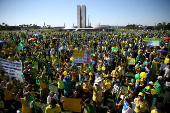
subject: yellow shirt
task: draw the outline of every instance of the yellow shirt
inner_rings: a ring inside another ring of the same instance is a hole
[[[133,110],[137,113],[145,112],[145,107],[146,109],[145,103],[146,101],[145,100],[141,103],[139,103],[138,98],[135,98],[134,101],[136,103],[135,110]]]
[[[14,89],[8,90],[6,87],[4,91],[5,98],[3,99],[8,100],[12,100],[13,90]]]
[[[101,102],[102,100],[102,90],[103,89],[99,88],[99,91],[96,91],[97,88],[95,87],[93,87],[93,101],[98,102],[96,101]]]
[[[7,55],[8,55],[8,49],[4,49],[4,54]]]
[[[30,103],[28,102],[27,106],[25,106],[26,100],[25,102],[24,98],[21,98],[20,101],[22,105],[22,113],[32,113],[33,108],[30,108]],[[36,105],[36,102],[35,103]]]
[[[118,70],[120,74],[121,75],[122,75],[123,67],[118,66],[119,70]]]
[[[61,108],[60,105],[56,104],[56,107],[55,108],[51,108],[51,105],[47,106],[45,112],[46,113],[57,113],[61,112]]]
[[[88,86],[89,87],[85,87],[85,83],[83,83],[83,91],[87,93],[88,92],[92,89]]]
[[[168,64],[170,61],[170,59],[169,58],[165,58],[164,63],[164,64]]]
[[[114,77],[115,75],[118,80],[121,76],[119,70],[117,73],[114,69],[111,73]],[[113,78],[113,82],[115,79],[116,78]]]
[[[54,65],[56,58],[53,54],[51,57],[52,61],[52,65]]]
[[[39,79],[40,85],[40,89],[44,89],[47,88],[47,83],[45,83],[47,82],[43,83],[43,80]]]
[[[103,82],[105,86],[106,89],[110,89],[112,84],[112,81],[110,79],[108,83],[107,80],[104,80],[104,82]]]

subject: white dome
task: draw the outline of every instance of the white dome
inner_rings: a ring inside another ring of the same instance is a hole
[[[109,27],[109,25],[93,25],[91,26],[95,29],[100,29]]]
[[[63,29],[76,29],[72,26],[67,26]]]

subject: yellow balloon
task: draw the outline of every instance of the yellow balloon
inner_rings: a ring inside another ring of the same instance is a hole
[[[65,71],[64,70],[63,75],[67,75],[67,71]]]
[[[157,93],[156,89],[151,89],[151,94],[154,95]]]
[[[102,69],[104,72],[106,68],[103,66]]]
[[[95,56],[95,54],[92,55]]]
[[[92,74],[90,71],[89,75],[91,76]]]
[[[146,73],[145,72],[141,72],[140,75],[141,78],[146,78]]]

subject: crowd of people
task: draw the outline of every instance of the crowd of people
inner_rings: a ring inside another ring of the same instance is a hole
[[[24,80],[23,82],[19,81],[16,77],[9,75],[1,68],[0,73],[0,83],[1,99],[4,103],[5,111],[9,113],[15,112],[20,113],[39,113],[37,102],[44,103],[48,105],[45,109],[45,113],[59,113],[66,110],[63,107],[64,101],[62,97],[78,99],[82,99],[81,103],[82,107],[81,112],[88,113],[101,113],[105,112],[110,113],[118,112],[127,113],[143,113],[147,112],[156,113],[167,112],[170,98],[170,62],[169,55],[170,47],[169,40],[163,39],[166,33],[167,32],[145,32],[139,33],[115,32],[67,32],[65,31],[59,32],[53,31],[55,32],[39,32],[39,36],[33,36],[33,32],[19,33],[19,34],[12,32],[0,34],[2,40],[6,41],[8,43],[0,45],[0,58],[16,62],[22,62],[23,70],[22,76]],[[74,61],[74,50],[78,50],[91,51],[90,63],[78,63]],[[161,39],[159,40],[160,45],[156,46],[151,45],[147,46],[145,39],[152,39],[153,37]],[[132,65],[129,59],[135,59]],[[50,89],[50,85],[54,87],[55,91]],[[160,95],[165,95],[163,99],[161,99]],[[12,106],[16,109],[14,111]],[[105,111],[102,109],[108,109]]]

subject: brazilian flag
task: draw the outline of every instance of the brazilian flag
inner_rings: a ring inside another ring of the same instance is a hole
[[[22,37],[20,44],[19,42],[18,51],[22,49],[23,49],[23,48],[26,43],[26,42]]]

